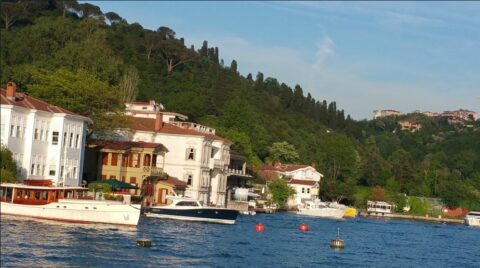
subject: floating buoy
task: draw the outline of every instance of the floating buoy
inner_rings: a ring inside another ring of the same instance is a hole
[[[304,223],[303,223],[298,226],[298,230],[305,232],[307,232],[309,229],[308,225]]]
[[[137,246],[147,247],[151,247],[152,243],[151,244],[151,240],[145,239],[140,239],[138,240],[137,241]]]
[[[265,231],[265,225],[260,223],[259,223],[255,225],[255,228],[256,232],[261,232]]]
[[[345,246],[345,241],[341,239],[340,240],[339,233],[339,228],[337,228],[337,238],[332,240],[331,239],[330,246],[330,247],[334,248],[343,249]]]

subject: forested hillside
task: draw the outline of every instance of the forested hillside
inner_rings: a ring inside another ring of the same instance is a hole
[[[209,47],[206,40],[200,48],[185,47],[185,40],[177,35],[174,30],[161,25],[155,30],[145,29],[137,23],[130,24],[118,14],[101,10],[92,4],[79,4],[73,0],[45,1],[2,1],[1,12],[2,23],[1,40],[0,82],[15,81],[20,90],[92,118],[95,123],[92,131],[103,134],[106,129],[128,123],[121,115],[124,101],[153,99],[164,104],[167,110],[187,114],[191,120],[216,128],[218,134],[234,141],[233,149],[246,154],[250,168],[254,170],[263,162],[275,160],[315,165],[324,175],[321,197],[325,199],[342,199],[346,202],[362,204],[375,186],[384,187],[386,200],[396,200],[399,193],[422,196],[441,197],[448,205],[475,208],[480,200],[480,125],[478,121],[470,127],[453,126],[441,119],[416,116],[425,127],[415,133],[400,130],[396,118],[391,117],[369,121],[354,121],[331,100],[316,100],[299,85],[292,86],[282,83],[280,78],[264,77],[262,73],[242,75],[237,71],[238,62],[224,63],[221,57],[221,48]]]

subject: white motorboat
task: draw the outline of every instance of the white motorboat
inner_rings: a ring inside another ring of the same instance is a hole
[[[124,198],[125,201],[94,200],[93,197],[86,197],[87,189],[82,187],[56,186],[43,186],[20,184],[6,183],[1,185],[1,205],[0,209],[1,215],[11,215],[58,221],[81,223],[97,223],[127,225],[137,226],[140,215],[140,205],[134,205],[129,203],[129,198]]]
[[[467,226],[471,226],[480,227],[480,211],[470,211],[466,216],[464,220],[464,221]]]
[[[330,206],[330,203],[321,201],[317,199],[313,201],[306,201],[303,207],[298,208],[297,214],[302,215],[321,217],[336,219],[342,219],[345,213],[345,208],[338,207],[334,206]]]
[[[163,206],[153,206],[145,209],[145,216],[164,219],[168,219],[190,221],[196,221],[217,223],[230,224],[234,224],[239,213],[237,210],[223,208],[203,206],[202,203],[189,197],[171,196],[165,197],[173,202],[169,205]]]

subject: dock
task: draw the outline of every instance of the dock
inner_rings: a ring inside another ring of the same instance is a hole
[[[381,217],[388,218],[405,219],[414,220],[427,221],[441,223],[461,224],[465,224],[463,219],[457,219],[438,217],[423,216],[409,215],[389,213],[385,213],[384,215],[374,214],[368,214],[364,211],[363,211],[359,214],[364,217]]]

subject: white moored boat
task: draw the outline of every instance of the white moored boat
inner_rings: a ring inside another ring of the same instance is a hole
[[[345,209],[332,206],[327,202],[323,202],[317,199],[318,200],[310,201],[306,201],[304,207],[300,207],[298,210],[297,214],[302,215],[321,217],[331,218],[336,219],[342,219],[345,213]]]
[[[157,218],[190,221],[196,221],[217,223],[230,224],[234,224],[239,213],[237,210],[223,208],[203,206],[199,201],[188,197],[172,196],[165,197],[173,202],[169,205],[163,206],[154,206],[146,209],[145,215],[148,217],[152,217]]]
[[[80,223],[97,223],[127,225],[137,226],[140,215],[140,205],[134,205],[130,204],[128,195],[123,199],[126,201],[117,201],[95,200],[91,197],[86,197],[87,189],[82,187],[40,186],[33,185],[4,183],[6,184],[1,184],[1,206],[0,211],[1,215],[9,215],[22,216],[50,220]]]
[[[471,226],[480,227],[480,211],[470,211],[466,216],[464,220],[466,225],[469,226]]]

